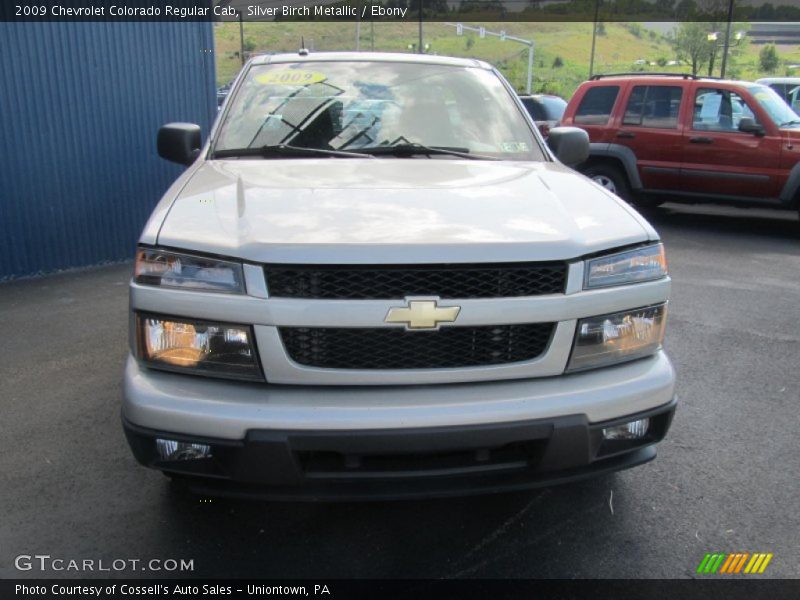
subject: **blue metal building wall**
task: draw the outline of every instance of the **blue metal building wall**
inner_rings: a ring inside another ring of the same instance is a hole
[[[138,236],[153,206],[182,169],[156,156],[155,141],[158,126],[170,121],[198,122],[206,135],[216,114],[212,23],[0,23],[0,280],[67,268],[131,258]]]

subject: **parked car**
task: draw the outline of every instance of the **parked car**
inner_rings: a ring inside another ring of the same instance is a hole
[[[566,166],[586,159],[589,137],[578,128],[553,128],[545,146],[503,76],[485,62],[436,56],[364,53],[301,53],[250,59],[204,144],[197,124],[173,123],[158,131],[159,155],[187,167],[154,210],[140,238],[130,290],[130,351],[124,375],[123,426],[136,459],[206,494],[221,492],[267,498],[407,497],[507,490],[571,481],[641,464],[655,457],[655,444],[665,436],[675,407],[673,370],[662,348],[670,283],[659,235],[637,211]]]
[[[230,91],[233,82],[230,82],[218,88],[216,93],[218,109],[222,106]]]
[[[796,113],[800,116],[800,77],[772,77],[768,78],[757,79],[756,83],[768,86],[777,92]]]
[[[520,95],[521,101],[535,122],[540,131],[544,137],[548,136],[550,130],[558,125],[568,103],[558,96],[546,94],[535,94],[533,95]]]
[[[590,158],[576,168],[603,186],[629,201],[643,205],[657,205],[669,198],[674,200],[768,206],[775,208],[797,210],[800,198],[800,119],[770,87],[756,83],[699,78],[688,75],[641,75],[621,74],[596,76],[581,85],[568,104],[561,123],[582,127],[590,135]]]

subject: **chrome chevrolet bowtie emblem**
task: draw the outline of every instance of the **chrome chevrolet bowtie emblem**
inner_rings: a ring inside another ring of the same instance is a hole
[[[410,329],[436,329],[440,323],[450,323],[455,321],[460,311],[460,307],[456,306],[439,307],[436,300],[409,300],[406,307],[391,307],[384,320],[387,323],[403,323]]]

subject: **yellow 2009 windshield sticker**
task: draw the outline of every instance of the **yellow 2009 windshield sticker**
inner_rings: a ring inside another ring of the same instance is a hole
[[[278,85],[299,86],[308,85],[321,82],[327,79],[326,75],[322,73],[295,69],[286,69],[284,70],[276,70],[257,75],[255,81],[264,85]]]

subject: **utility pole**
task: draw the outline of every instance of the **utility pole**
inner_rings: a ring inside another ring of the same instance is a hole
[[[594,66],[595,53],[596,43],[597,27],[599,12],[599,8],[600,0],[595,0],[595,8],[593,26],[591,52],[589,71],[589,78],[591,78],[593,74]]]
[[[360,52],[360,41],[361,11],[361,2],[359,2],[357,9],[356,29],[355,36],[355,48],[356,52]]]
[[[418,29],[418,53],[424,53],[423,44],[423,0],[418,0],[418,14],[419,18]]]
[[[724,79],[725,77],[729,47],[734,5],[734,0],[729,0],[727,17],[726,32],[724,42],[721,69],[720,77]]]
[[[244,48],[244,44],[243,25],[242,13],[240,10],[239,14],[240,44],[240,59],[243,67],[245,63]]]

